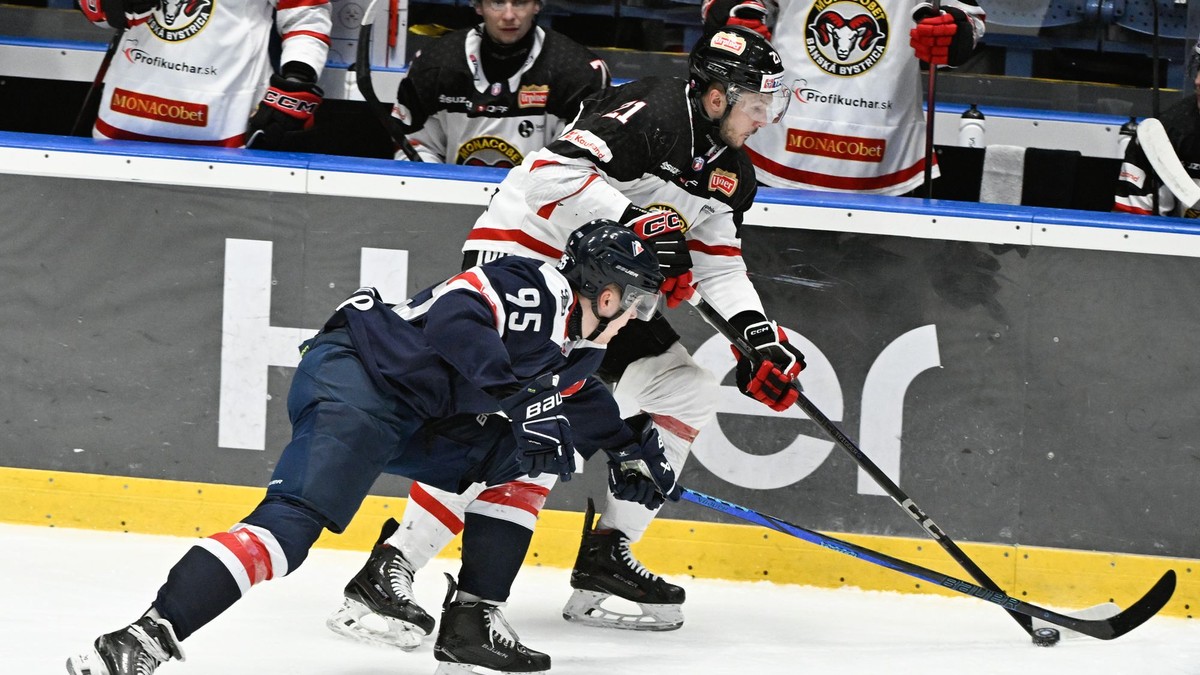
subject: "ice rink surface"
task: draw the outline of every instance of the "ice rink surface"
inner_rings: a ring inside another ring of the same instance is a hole
[[[668,633],[641,633],[580,627],[561,620],[561,606],[569,595],[568,570],[529,568],[522,571],[505,614],[525,644],[553,656],[552,673],[585,675],[737,673],[963,675],[1003,674],[1036,675],[1200,675],[1200,621],[1158,617],[1120,639],[1107,642],[1081,637],[1065,639],[1054,648],[1036,648],[1002,609],[979,600],[778,585],[673,579],[688,589],[684,628]],[[145,610],[170,567],[193,542],[187,539],[0,524],[0,595],[4,610],[0,624],[0,674],[15,675],[63,674],[65,657],[89,644],[96,636],[132,621]],[[432,638],[412,653],[343,640],[323,627],[326,616],[340,604],[341,588],[365,560],[365,553],[318,550],[291,576],[255,587],[240,603],[183,643],[187,662],[165,664],[159,675],[390,675],[433,673]],[[417,598],[436,618],[445,587],[441,572],[457,572],[457,561],[437,560],[417,577]]]

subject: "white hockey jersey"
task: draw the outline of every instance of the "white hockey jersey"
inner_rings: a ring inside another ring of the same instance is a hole
[[[753,202],[757,189],[750,163],[745,154],[715,141],[715,127],[705,120],[697,120],[686,93],[688,84],[680,79],[650,77],[610,89],[606,95],[587,101],[581,115],[560,137],[510,171],[468,237],[462,250],[504,253],[557,261],[571,232],[592,219],[605,218],[621,222],[631,204],[642,208],[675,211],[687,226],[685,233],[694,265],[694,282],[700,295],[727,317],[748,310],[764,313],[761,301],[748,277],[741,253],[740,229],[743,213]]]
[[[274,24],[282,37],[281,63],[296,61],[310,65],[319,76],[326,62],[331,26],[329,0],[161,0],[153,11],[131,19],[105,78],[105,89],[93,134],[97,138],[158,141],[232,147],[242,147],[248,120],[263,95],[271,73],[267,45]],[[82,0],[81,9],[94,23],[103,24],[106,18],[100,0]]]
[[[782,57],[793,98],[783,122],[763,128],[746,143],[760,181],[769,186],[896,195],[910,191],[923,183],[925,126],[919,63],[908,41],[918,0],[778,0],[772,43]],[[971,19],[975,40],[983,36],[985,12],[972,1],[944,0],[940,6],[960,9]]]

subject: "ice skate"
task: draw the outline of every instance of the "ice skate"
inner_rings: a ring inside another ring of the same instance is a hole
[[[473,602],[451,601],[457,589],[453,578],[446,574],[449,586],[434,651],[435,657],[440,663],[434,675],[462,675],[468,673],[544,673],[550,670],[551,660],[548,655],[528,648],[520,642],[516,633],[506,621],[497,606],[483,601]]]
[[[168,621],[147,615],[130,625],[115,632],[103,635],[96,639],[92,649],[67,660],[65,669],[72,675],[152,675],[162,663],[174,658],[183,662],[184,656],[173,628]]]
[[[594,507],[589,499],[581,544],[570,582],[574,592],[563,609],[563,619],[592,626],[645,631],[662,631],[678,629],[684,624],[681,606],[685,599],[684,589],[669,583],[645,568],[631,553],[629,539],[619,530],[599,532],[593,530]],[[640,609],[639,614],[601,606],[613,596],[632,603]]]
[[[326,625],[334,632],[350,638],[376,644],[398,647],[404,650],[412,650],[419,646],[423,638],[431,633],[436,621],[415,602],[412,587],[414,568],[399,550],[385,543],[400,525],[393,519],[389,519],[385,524],[365,566],[351,580],[345,588],[343,605],[328,618]]]

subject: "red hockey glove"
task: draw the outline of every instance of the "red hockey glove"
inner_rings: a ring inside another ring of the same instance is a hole
[[[782,330],[772,321],[753,311],[745,311],[729,320],[755,348],[761,360],[756,367],[751,359],[744,358],[735,348],[733,353],[738,360],[736,378],[738,388],[744,394],[761,402],[776,411],[786,410],[795,403],[799,395],[793,381],[806,365],[802,353],[790,344]]]
[[[974,48],[974,38],[972,25],[966,14],[956,8],[944,8],[937,14],[929,4],[923,4],[918,6],[913,15],[916,25],[910,32],[910,43],[919,59],[932,65],[959,65],[967,60]]]
[[[677,483],[675,471],[665,456],[665,448],[660,436],[650,423],[649,415],[641,414],[628,419],[628,423],[639,435],[638,439],[617,450],[607,450],[610,492],[618,499],[640,503],[650,509],[656,509],[667,499],[678,501],[681,496],[681,489]]]
[[[763,3],[758,0],[705,0],[702,5],[702,16],[706,29],[712,29],[727,26],[743,26],[755,31],[768,40],[772,37],[771,31],[766,24],[767,10]]]
[[[272,74],[269,87],[248,125],[247,147],[274,150],[284,147],[288,140],[312,127],[315,113],[323,99],[323,91],[315,84],[315,72],[311,81]]]
[[[692,283],[693,276],[690,270],[681,275],[665,279],[660,288],[668,308],[673,308],[690,299],[695,293],[695,289]]]
[[[692,285],[692,262],[684,232],[685,225],[680,217],[672,211],[651,211],[631,205],[623,215],[623,223],[648,245],[655,254],[665,279],[660,289],[666,298],[667,306],[672,308],[691,298],[694,293]]]

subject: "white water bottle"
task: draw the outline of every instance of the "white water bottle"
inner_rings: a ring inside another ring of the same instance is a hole
[[[985,116],[980,112],[975,104],[971,104],[961,117],[959,126],[958,145],[962,147],[979,148],[985,147]]]

